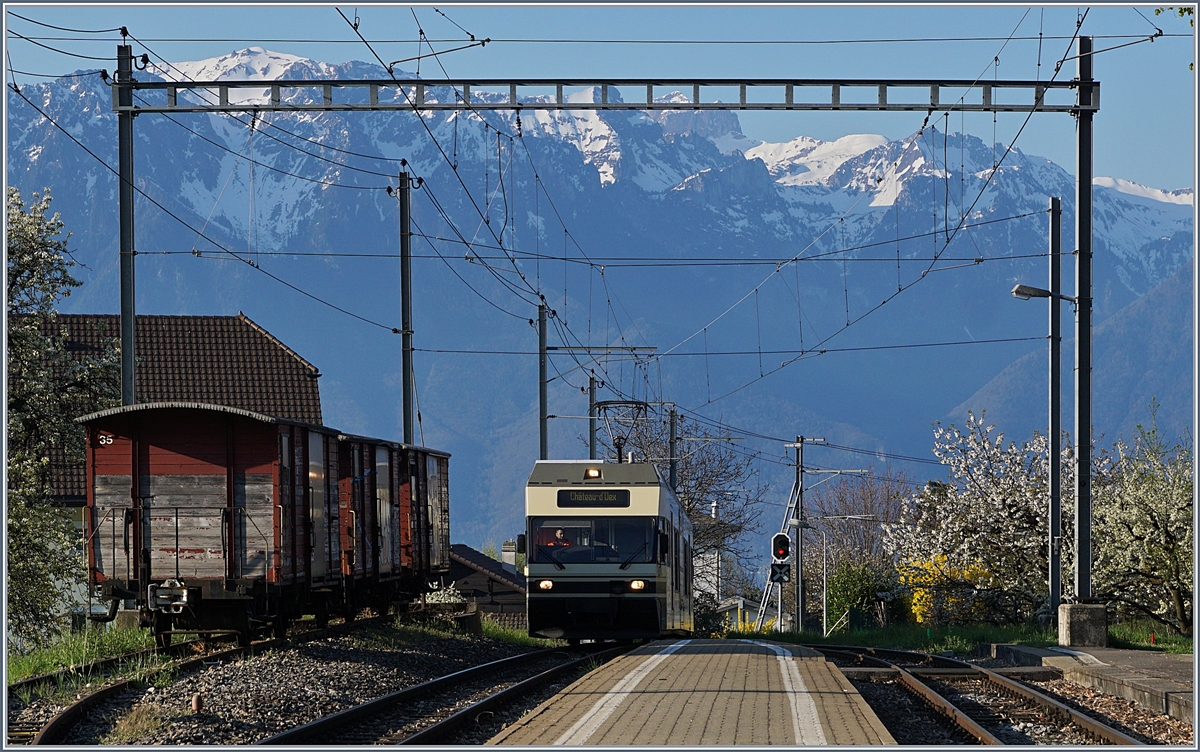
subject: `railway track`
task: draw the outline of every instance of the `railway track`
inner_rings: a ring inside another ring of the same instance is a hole
[[[178,675],[214,662],[233,660],[244,655],[251,655],[287,644],[319,639],[380,621],[384,617],[377,617],[312,629],[313,621],[305,620],[297,623],[298,628],[286,639],[276,638],[254,641],[250,645],[195,653],[202,641],[188,641],[161,648],[149,648],[79,666],[68,667],[52,673],[31,677],[8,686],[9,696],[16,692],[82,678],[90,679],[96,687],[56,713],[43,725],[28,722],[10,721],[6,730],[7,745],[52,745],[60,742],[73,724],[82,719],[90,708],[133,687],[138,680],[122,679],[111,683],[106,680],[122,667],[163,655],[173,657],[195,654],[169,667]]]
[[[572,675],[588,665],[602,663],[629,650],[629,645],[578,656],[576,651],[553,649],[534,652],[473,667],[396,692],[257,742],[264,745],[330,744],[347,745],[386,744],[406,745],[448,743],[463,729],[511,704],[518,702],[552,682]]]
[[[1021,729],[1052,727],[1058,730],[1047,744],[1105,744],[1141,746],[1143,742],[1077,711],[1046,695],[996,672],[949,657],[895,650],[840,646],[809,645],[826,656],[855,664],[885,669],[894,674],[901,685],[933,710],[948,719],[981,744],[992,745],[1038,743]]]

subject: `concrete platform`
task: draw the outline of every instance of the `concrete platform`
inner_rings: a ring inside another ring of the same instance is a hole
[[[1044,649],[1015,645],[992,645],[992,656],[1021,665],[1053,666],[1061,670],[1065,679],[1135,701],[1151,710],[1194,724],[1194,656],[1185,654],[1169,654],[1157,651],[1091,647],[1085,648],[1056,648]]]
[[[817,653],[796,645],[749,640],[678,640],[646,644],[583,677],[490,740],[489,744],[520,745],[690,746],[777,745],[867,745],[896,744],[889,732],[841,672]]]

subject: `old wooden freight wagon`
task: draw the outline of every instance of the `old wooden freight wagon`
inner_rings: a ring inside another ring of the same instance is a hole
[[[165,401],[114,408],[78,418],[87,430],[87,549],[90,583],[96,596],[109,601],[109,619],[121,603],[139,610],[161,644],[180,632],[235,630],[245,640],[264,628],[282,633],[290,621],[308,613],[323,618],[336,611],[351,617],[364,606],[383,612],[392,601],[412,599],[449,570],[448,454],[429,449],[340,433],[330,427],[277,418],[227,406]]]

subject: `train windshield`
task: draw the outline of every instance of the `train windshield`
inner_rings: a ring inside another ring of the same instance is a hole
[[[558,563],[647,563],[655,561],[655,537],[656,519],[652,517],[627,517],[563,518],[533,517],[530,522],[531,539],[534,543],[531,558],[533,562]]]

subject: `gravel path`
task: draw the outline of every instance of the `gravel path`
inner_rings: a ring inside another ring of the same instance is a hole
[[[206,667],[163,686],[133,690],[94,709],[63,743],[67,745],[106,743],[167,745],[186,744],[247,744],[376,697],[471,666],[533,650],[483,637],[449,634],[415,627],[373,626],[351,634],[303,644],[238,661]],[[11,717],[49,716],[55,710],[36,701]],[[201,712],[193,714],[192,701],[198,693],[204,706]]]

